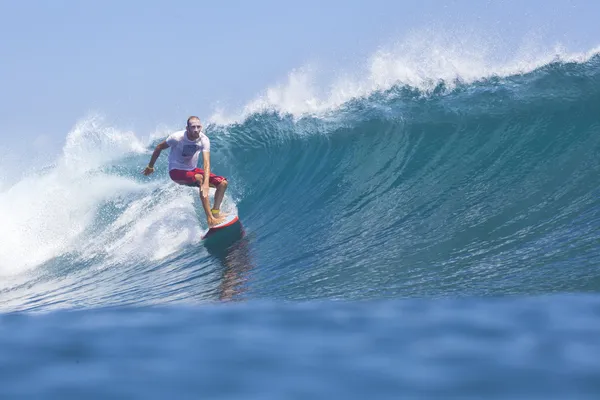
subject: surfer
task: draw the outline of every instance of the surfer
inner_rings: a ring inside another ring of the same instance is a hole
[[[171,179],[178,184],[195,187],[199,187],[199,194],[207,219],[208,226],[211,227],[220,223],[224,220],[225,216],[221,215],[220,208],[228,182],[226,178],[213,174],[210,169],[210,139],[205,135],[200,119],[195,116],[190,116],[187,121],[186,129],[173,133],[162,142],[157,145],[146,168],[142,173],[147,176],[154,172],[154,165],[163,149],[170,148],[169,161],[169,174]],[[216,188],[213,206],[211,210],[208,196],[210,187]],[[200,152],[203,157],[203,169],[197,168],[198,160]]]

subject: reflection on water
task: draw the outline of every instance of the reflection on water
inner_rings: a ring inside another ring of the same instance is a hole
[[[250,242],[241,224],[236,225],[215,234],[204,241],[205,246],[210,254],[217,259],[222,266],[224,271],[223,276],[219,290],[219,299],[222,301],[237,301],[241,300],[246,289],[246,282],[248,278],[248,274],[253,267],[250,252]]]

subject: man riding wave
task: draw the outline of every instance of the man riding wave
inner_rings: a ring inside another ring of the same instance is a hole
[[[205,135],[200,119],[194,115],[187,119],[187,125],[185,130],[175,132],[169,136],[162,142],[157,145],[146,168],[142,173],[147,176],[154,172],[154,165],[163,149],[170,148],[169,161],[169,176],[176,183],[188,186],[199,187],[199,194],[207,219],[208,226],[211,227],[222,222],[225,217],[220,212],[220,207],[228,183],[226,178],[213,174],[210,169],[210,139]],[[211,209],[208,197],[210,187],[216,188],[213,207]],[[198,161],[200,152],[203,156],[203,169],[197,168]]]

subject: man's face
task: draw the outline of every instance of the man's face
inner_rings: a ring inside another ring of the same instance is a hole
[[[198,137],[202,129],[202,126],[200,121],[196,119],[192,119],[194,120],[189,121],[187,129],[188,129],[189,136],[194,139]]]

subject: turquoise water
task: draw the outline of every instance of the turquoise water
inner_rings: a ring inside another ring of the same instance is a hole
[[[525,74],[487,77],[475,82],[442,82],[429,91],[399,84],[325,112],[301,117],[274,111],[254,113],[238,123],[207,126],[213,149],[213,170],[231,181],[223,208],[239,213],[246,235],[227,247],[206,248],[199,238],[206,228],[196,190],[170,183],[164,154],[150,178],[140,174],[160,136],[147,142],[94,121],[84,121],[69,134],[62,154],[37,177],[25,177],[0,191],[0,211],[7,217],[0,231],[0,309],[1,395],[53,398],[108,397],[160,398],[169,394],[178,397],[313,398],[318,395],[352,398],[462,397],[482,398],[597,398],[600,394],[600,126],[600,58],[595,56],[584,62],[553,62]]]

